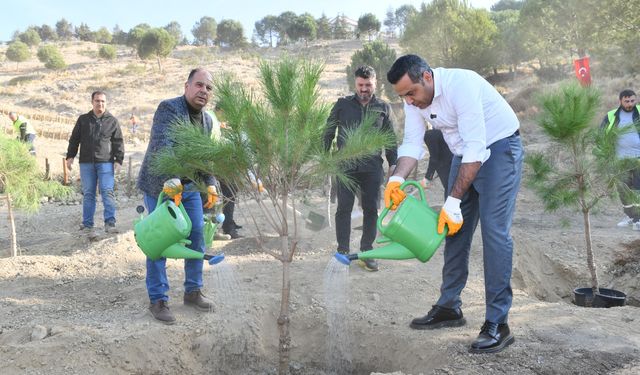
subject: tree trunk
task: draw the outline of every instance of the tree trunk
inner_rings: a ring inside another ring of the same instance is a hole
[[[590,217],[588,211],[583,211],[584,225],[586,245],[587,255],[587,261],[589,270],[591,275],[592,287],[594,294],[599,292],[599,286],[595,261],[593,253],[591,237],[590,228]]]
[[[288,255],[289,251],[288,236],[282,236],[282,250],[283,257],[282,261],[283,265],[281,300],[280,314],[277,320],[279,335],[279,345],[278,349],[279,353],[279,365],[278,374],[285,375],[289,373],[290,349],[291,339],[289,329],[289,310],[290,288],[290,261]]]
[[[11,251],[13,257],[17,257],[17,241],[15,223],[11,201],[11,197],[9,193],[7,193],[6,196],[8,211],[9,221],[10,225]]]

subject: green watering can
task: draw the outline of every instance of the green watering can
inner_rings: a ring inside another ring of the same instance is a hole
[[[144,207],[139,205],[136,209],[141,216],[134,224],[134,237],[139,247],[150,260],[157,260],[161,258],[184,259],[205,259],[212,265],[221,262],[224,258],[224,254],[211,255],[192,250],[184,246],[192,243],[188,239],[193,225],[182,204],[178,206],[171,200],[163,200],[165,194],[161,192],[158,198],[156,207],[152,213],[143,218]]]
[[[387,244],[382,247],[363,252],[351,254],[335,254],[336,259],[348,266],[352,260],[361,259],[383,259],[402,260],[416,258],[422,262],[427,262],[433,255],[444,239],[448,231],[446,227],[442,234],[437,233],[438,214],[427,205],[423,188],[416,181],[406,181],[399,187],[404,190],[407,186],[412,185],[416,187],[420,196],[419,200],[408,194],[399,206],[387,225],[382,224],[390,210],[388,206],[384,208],[378,219],[377,224],[378,229],[382,235],[376,242]]]
[[[225,219],[225,215],[222,213],[218,213],[217,215],[210,217],[206,217],[203,230],[204,234],[205,244],[206,248],[211,248],[217,229],[219,224],[223,223]]]

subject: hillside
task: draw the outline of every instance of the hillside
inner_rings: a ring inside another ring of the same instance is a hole
[[[441,249],[426,265],[414,260],[381,262],[381,271],[372,274],[352,265],[344,285],[327,285],[326,273],[335,250],[334,229],[304,232],[292,270],[292,374],[392,374],[636,374],[640,372],[640,242],[638,232],[615,226],[622,214],[616,201],[592,215],[592,232],[602,285],[627,292],[629,306],[607,309],[584,309],[571,304],[572,288],[588,284],[581,216],[568,210],[548,215],[532,191],[521,188],[512,232],[515,246],[513,283],[514,303],[509,322],[517,342],[498,355],[468,355],[468,344],[475,338],[484,319],[484,291],[481,243],[478,230],[472,250],[469,281],[463,295],[466,326],[430,332],[410,330],[410,319],[425,314],[437,298],[443,259]],[[17,214],[18,240],[22,255],[9,259],[9,229],[5,214],[0,214],[0,353],[3,374],[273,374],[277,359],[276,317],[279,307],[281,272],[279,262],[256,249],[254,221],[255,203],[242,198],[236,218],[247,237],[239,240],[216,242],[211,252],[224,251],[227,257],[219,266],[205,266],[205,293],[214,299],[214,313],[195,312],[182,305],[182,261],[169,260],[168,273],[172,288],[170,304],[179,321],[173,326],[160,325],[147,313],[144,256],[137,248],[131,229],[142,197],[131,187],[133,177],[147,147],[142,139],[127,140],[127,159],[118,183],[118,225],[124,232],[92,243],[79,234],[80,196],[69,202],[46,202],[36,215]],[[115,63],[95,60],[96,44],[71,42],[62,48],[70,68],[60,74],[46,70],[36,59],[17,65],[6,61],[0,64],[0,111],[15,110],[33,118],[38,130],[51,129],[52,133],[37,139],[38,161],[43,169],[47,158],[55,175],[59,176],[66,145],[66,135],[77,115],[91,110],[90,93],[97,88],[108,91],[107,107],[124,125],[132,111],[140,117],[147,131],[159,100],[182,94],[183,84],[191,67],[202,65],[216,73],[231,72],[250,87],[256,84],[258,58],[270,59],[286,54],[319,58],[326,63],[320,91],[328,103],[348,93],[344,73],[352,53],[362,45],[357,41],[334,41],[260,52],[209,52],[193,47],[181,47],[164,63],[165,74],[159,73],[154,62],[143,63],[122,47]],[[525,69],[517,79],[499,81],[499,90],[512,102],[519,101],[522,137],[527,150],[545,150],[545,141],[534,123],[534,96],[545,87]],[[603,111],[614,104],[618,89],[632,85],[633,77],[602,79]],[[338,317],[345,334],[337,338],[328,334],[332,321],[328,302],[346,293],[346,314]],[[318,189],[310,193],[310,206],[303,209],[326,212],[326,199]],[[330,357],[332,345],[340,344],[349,362],[336,367]],[[442,205],[442,188],[435,183],[426,190],[431,205]],[[0,116],[0,128],[8,129],[8,118]],[[360,232],[352,231],[352,243],[358,243]],[[2,200],[0,213],[7,212]],[[77,174],[71,177],[77,187]]]

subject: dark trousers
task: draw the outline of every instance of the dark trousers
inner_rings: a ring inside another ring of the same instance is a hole
[[[232,184],[229,184],[219,179],[221,191],[224,200],[223,211],[224,216],[225,214],[225,219],[222,225],[223,232],[227,233],[235,229],[234,212],[235,208],[236,190]]]
[[[632,194],[628,194],[626,187],[627,188],[633,191],[637,194],[640,189],[640,169],[635,169],[630,171],[626,179],[623,180],[623,182],[626,186],[625,188],[621,187],[618,190],[621,202],[623,206],[624,213],[634,221],[632,222],[636,222],[640,221],[640,207],[634,204],[634,198]]]
[[[376,224],[378,217],[378,204],[380,197],[380,187],[382,180],[382,168],[378,171],[372,172],[355,172],[348,174],[352,179],[361,193],[361,203],[363,211],[363,231],[360,244],[360,250],[364,251],[373,249],[373,242],[377,234]],[[347,252],[350,250],[351,214],[353,208],[355,195],[356,194],[338,180],[337,185],[337,210],[335,215],[336,235],[338,246],[338,251]]]

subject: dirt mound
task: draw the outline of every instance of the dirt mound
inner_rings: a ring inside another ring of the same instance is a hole
[[[324,290],[324,273],[336,247],[334,229],[327,227],[318,232],[304,230],[291,271],[291,373],[302,375],[338,373],[441,374],[553,374],[557,373],[630,375],[640,373],[640,301],[638,232],[615,226],[622,213],[616,201],[592,216],[592,235],[602,286],[625,291],[630,305],[608,309],[587,309],[574,306],[570,301],[573,288],[588,285],[581,216],[569,211],[548,215],[532,192],[523,187],[519,196],[512,232],[515,246],[513,283],[514,301],[509,323],[517,341],[497,355],[471,355],[466,351],[482,325],[485,311],[481,239],[478,230],[471,253],[469,281],[462,295],[467,326],[435,331],[416,331],[407,327],[412,318],[426,314],[438,297],[443,259],[440,249],[426,265],[416,261],[381,261],[380,272],[370,273],[351,265],[345,285]],[[92,243],[77,230],[82,210],[77,197],[73,203],[49,202],[34,216],[17,213],[18,241],[22,256],[8,259],[8,222],[0,218],[0,354],[3,374],[275,374],[278,337],[276,318],[280,308],[281,264],[259,250],[249,212],[256,212],[250,201],[240,199],[236,217],[246,237],[240,240],[215,242],[212,252],[226,252],[225,262],[215,266],[205,265],[205,293],[214,300],[215,312],[205,314],[182,305],[183,262],[169,259],[170,305],[178,320],[174,326],[165,326],[150,318],[145,283],[145,258],[136,245],[131,230],[141,198],[135,191],[133,177],[127,177],[131,155],[131,176],[135,175],[146,148],[143,143],[127,142],[127,158],[117,186],[119,236],[102,235],[100,240]],[[216,72],[232,69],[249,85],[255,74],[257,56],[229,54],[195,56],[188,46],[166,62],[163,76],[128,55],[114,63],[96,63],[77,52],[87,45],[70,43],[65,57],[70,64],[92,63],[91,73],[73,68],[56,76],[40,69],[35,62],[25,62],[19,71],[0,71],[1,85],[31,69],[46,78],[3,87],[0,96],[14,104],[31,98],[55,105],[65,105],[65,111],[85,112],[90,109],[89,87],[102,87],[117,93],[107,104],[118,116],[128,116],[134,107],[147,129],[159,100],[179,95],[189,64],[194,58]],[[324,45],[297,51],[326,57],[327,64],[321,90],[328,102],[345,93],[344,69],[357,43],[328,42]],[[338,369],[329,365],[329,348],[335,347],[335,337],[331,335],[328,302],[340,291],[346,295],[345,314],[338,319],[352,344],[344,349],[347,359]],[[37,143],[39,165],[43,168],[48,157],[52,174],[60,176],[66,141],[39,137]],[[527,150],[544,149],[544,141],[526,114],[522,118],[523,139]],[[442,188],[434,183],[427,188],[427,199],[432,206],[442,204]],[[309,198],[312,209],[326,213],[326,200],[317,190]],[[74,90],[66,91],[56,81],[78,84]],[[360,232],[352,230],[353,248],[357,248]],[[53,92],[39,92],[42,85],[52,88]],[[510,98],[522,88],[505,91]],[[277,239],[266,241],[267,246],[277,246]],[[6,116],[1,117],[0,126],[8,126]],[[99,202],[96,220],[103,214]],[[270,51],[273,56],[287,51]],[[77,170],[71,178],[77,184]]]

